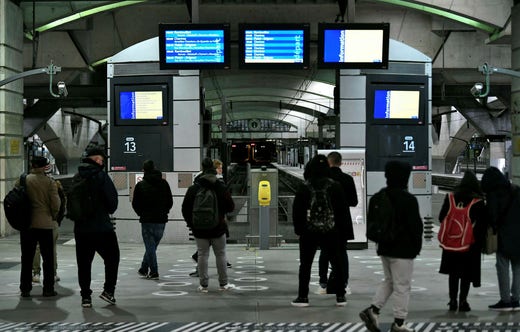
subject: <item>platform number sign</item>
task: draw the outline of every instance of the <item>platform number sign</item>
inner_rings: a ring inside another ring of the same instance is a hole
[[[136,141],[134,137],[125,137],[123,152],[127,154],[132,154],[137,153],[137,146]]]
[[[403,143],[403,151],[401,152],[408,153],[414,153],[415,151],[415,141],[413,136],[405,136],[402,145]]]

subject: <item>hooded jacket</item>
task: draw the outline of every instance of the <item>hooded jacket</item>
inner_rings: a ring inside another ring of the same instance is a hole
[[[106,172],[103,171],[103,166],[98,164],[89,158],[85,158],[78,168],[78,175],[84,178],[89,178],[93,180],[94,185],[95,197],[97,197],[97,204],[99,207],[96,211],[94,217],[88,222],[74,222],[74,232],[114,232],[114,226],[110,219],[110,214],[112,214],[116,211],[118,204],[118,193],[112,181]]]
[[[235,206],[231,195],[223,181],[218,179],[214,169],[210,169],[205,171],[195,178],[193,185],[188,188],[182,204],[182,215],[186,222],[188,227],[192,229],[193,235],[197,238],[218,238],[227,232],[227,225],[225,219],[225,214],[233,211]],[[192,214],[195,196],[201,187],[206,187],[214,190],[217,198],[218,213],[220,222],[213,230],[196,230],[192,228],[192,219]]]
[[[423,223],[419,212],[419,208],[417,200],[407,189],[408,180],[411,172],[411,168],[409,164],[397,161],[389,161],[385,167],[385,176],[387,179],[387,186],[385,189],[396,213],[396,220],[397,224],[395,229],[396,235],[396,240],[389,242],[383,242],[378,244],[377,251],[378,255],[396,258],[413,259],[419,254],[422,246]]]
[[[497,251],[504,256],[511,258],[520,257],[520,241],[518,241],[520,234],[520,189],[517,185],[512,185],[498,169],[494,167],[489,167],[484,173],[482,177],[481,184],[482,189],[486,194],[486,199],[490,222],[497,230],[497,240],[498,242]]]
[[[149,171],[145,171],[143,180],[136,184],[133,195],[132,206],[137,215],[139,215],[141,223],[166,223],[168,220],[168,214],[173,205],[172,193],[168,182],[162,178],[162,173],[158,170],[154,169]]]

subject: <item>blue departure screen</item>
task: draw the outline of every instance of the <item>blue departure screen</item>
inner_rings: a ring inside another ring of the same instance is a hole
[[[150,120],[159,120],[163,118],[162,101],[162,91],[123,91],[119,93],[120,117],[123,120],[135,120],[139,119]]]
[[[165,30],[165,60],[166,64],[179,64],[202,63],[217,63],[222,64],[225,62],[224,51],[224,30]]]
[[[304,30],[245,30],[245,50],[244,61],[246,64],[251,63],[276,63],[299,64],[304,62]]]

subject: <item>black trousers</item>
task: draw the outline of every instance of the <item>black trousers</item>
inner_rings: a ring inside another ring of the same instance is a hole
[[[118,268],[120,259],[120,252],[117,237],[115,232],[88,232],[83,233],[75,232],[76,251],[76,255],[78,271],[78,280],[80,288],[80,293],[82,297],[88,297],[92,294],[91,285],[91,273],[92,263],[96,252],[104,260],[105,274],[104,291],[114,293],[117,281]]]
[[[41,255],[43,259],[43,292],[52,292],[54,289],[54,252],[53,229],[38,229],[32,228],[20,232],[21,258],[20,291],[25,292],[30,292],[32,289],[32,269],[33,261],[37,244],[39,243]]]
[[[345,296],[345,286],[344,282],[345,278],[344,264],[339,264],[341,245],[338,235],[333,233],[325,235],[313,234],[307,234],[300,235],[299,243],[300,255],[299,279],[298,296],[304,298],[308,297],[311,272],[312,265],[316,252],[318,248],[325,248],[329,254],[330,259],[333,271],[337,271],[336,286],[336,296]]]

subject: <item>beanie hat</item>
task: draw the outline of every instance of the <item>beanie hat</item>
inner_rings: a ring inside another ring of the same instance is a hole
[[[31,164],[33,168],[39,168],[46,167],[49,163],[48,159],[44,157],[40,156],[34,156],[32,159]]]

